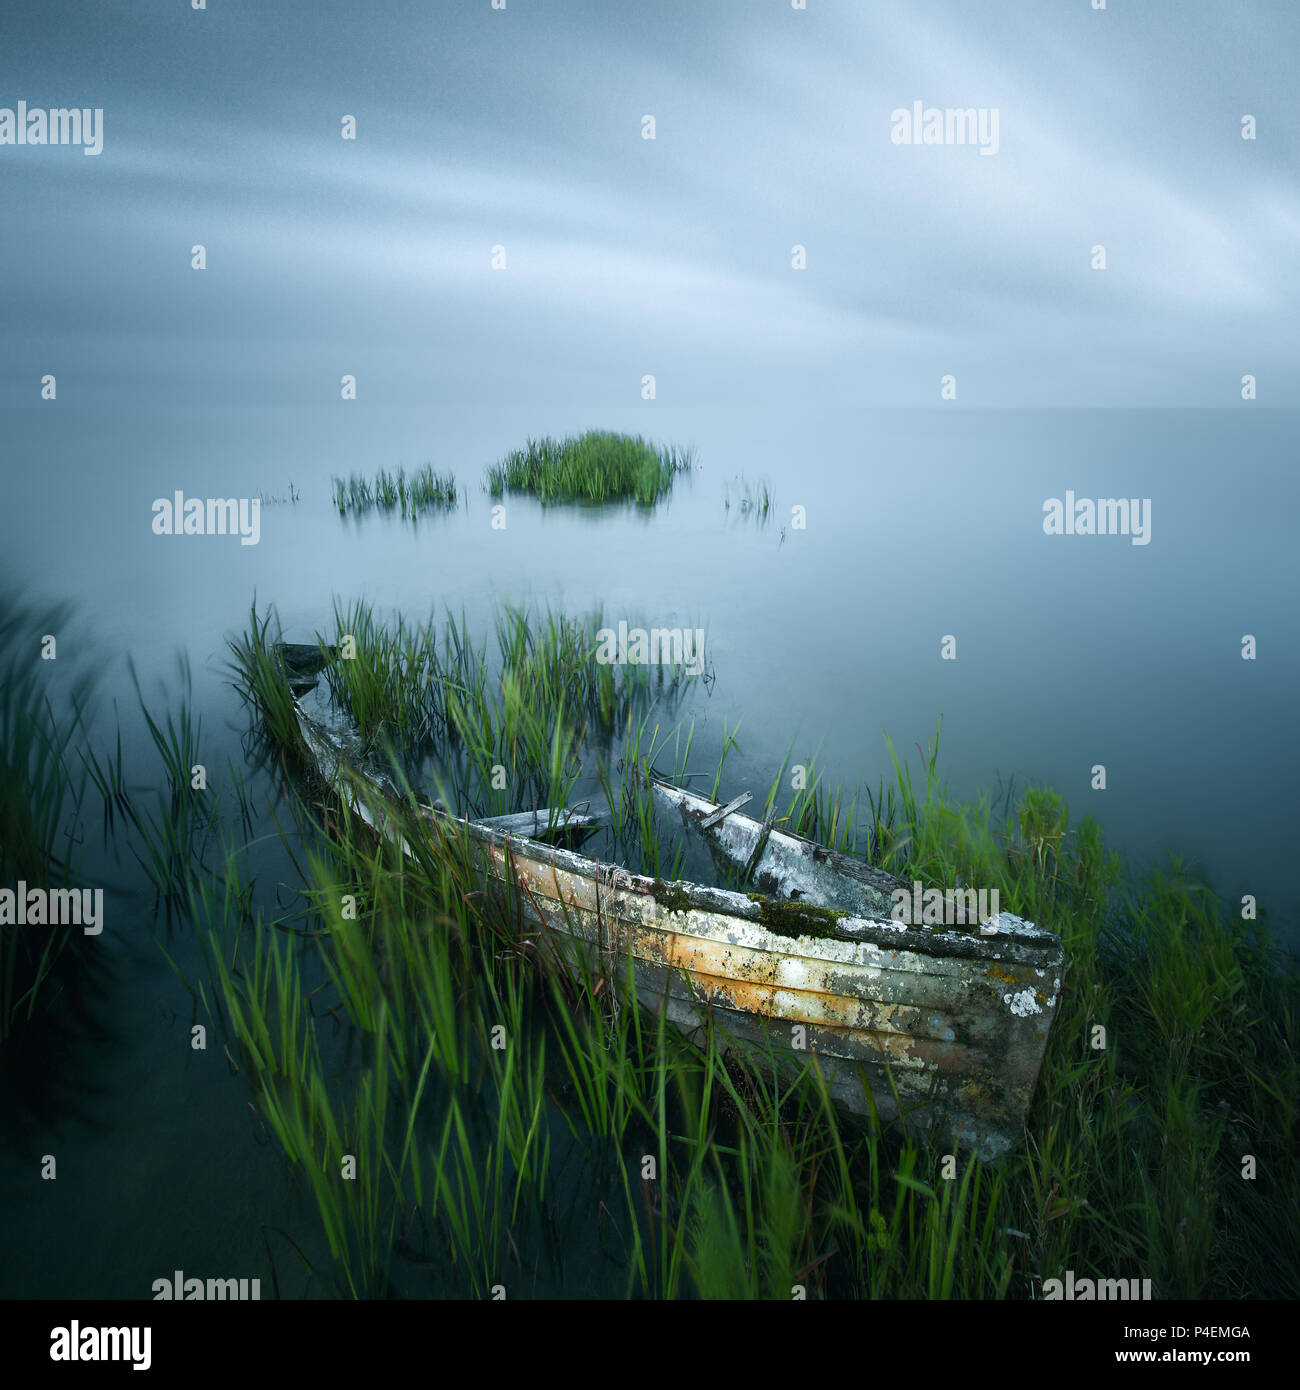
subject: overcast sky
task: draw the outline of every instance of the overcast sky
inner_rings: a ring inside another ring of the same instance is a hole
[[[939,405],[941,376],[956,375],[959,405],[1240,405],[1240,377],[1257,375],[1260,407],[1300,404],[1300,104],[1300,5],[1293,0],[1108,0],[1002,0],[974,3],[789,0],[512,0],[499,12],[486,0],[275,3],[271,0],[141,0],[140,4],[5,0],[0,12],[0,107],[103,107],[103,151],[0,144],[0,404],[39,404],[40,377],[55,372],[62,404],[334,404],[345,372],[367,403],[635,405],[648,372],[662,404]],[[890,113],[917,103],[998,111],[998,149],[894,144]],[[192,245],[206,247],[207,269],[191,269]],[[1095,244],[1106,246],[1107,270],[1090,268]],[[1244,115],[1256,117],[1258,139],[1240,138]],[[356,141],[340,138],[344,115],[356,117]],[[791,268],[794,245],[806,246],[807,269]]]

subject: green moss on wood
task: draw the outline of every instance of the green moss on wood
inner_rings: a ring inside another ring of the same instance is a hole
[[[837,936],[836,928],[840,920],[849,916],[848,912],[796,901],[777,900],[761,894],[750,893],[748,897],[760,907],[759,923],[780,936],[793,937],[833,938]]]
[[[690,911],[695,905],[691,896],[679,886],[655,878],[652,891],[656,902],[668,911]]]

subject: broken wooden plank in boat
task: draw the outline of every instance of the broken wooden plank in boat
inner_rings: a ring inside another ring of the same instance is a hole
[[[558,832],[584,830],[593,830],[602,824],[602,818],[594,814],[579,811],[573,808],[566,808],[559,810],[541,809],[492,817],[476,818],[476,824],[509,834],[525,836],[534,839]]]
[[[778,812],[774,802],[765,816],[756,839],[755,846],[746,863],[742,879],[742,885],[750,883],[753,879],[759,863],[765,851]]]
[[[837,1104],[861,1116],[874,1112],[921,1138],[932,1132],[989,1160],[1007,1152],[1021,1137],[1059,997],[1064,958],[1061,937],[1005,912],[996,919],[997,934],[909,927],[888,917],[889,887],[902,881],[774,829],[758,867],[787,892],[746,894],[695,883],[667,883],[433,808],[419,807],[427,832],[468,849],[490,900],[547,930],[545,937],[573,970],[630,966],[635,996],[699,1042],[714,1028],[722,1044],[794,1076],[816,1061]],[[299,730],[319,773],[359,810],[366,823],[415,854],[405,837],[416,830],[387,777],[354,766],[355,741],[312,720],[295,700]],[[696,824],[718,812],[714,804],[667,783],[657,793]],[[734,848],[753,854],[761,829],[758,822],[732,814],[713,833],[745,820]],[[854,908],[812,901],[813,896],[852,902]],[[837,872],[849,880],[837,891],[829,883]],[[883,900],[885,912],[862,910]]]
[[[890,917],[894,901],[892,894],[902,888],[911,894],[911,887],[898,877],[773,826],[769,828],[765,846],[752,872],[756,888],[775,897],[843,910],[857,916]],[[657,778],[652,781],[653,794],[664,804],[679,811],[685,824],[699,829],[724,858],[741,867],[749,865],[760,845],[764,826],[753,818],[733,813],[720,823],[710,814],[713,804],[705,798]]]
[[[701,822],[702,828],[711,828],[740,807],[748,803],[752,798],[752,793],[746,791],[730,802],[716,810]]]

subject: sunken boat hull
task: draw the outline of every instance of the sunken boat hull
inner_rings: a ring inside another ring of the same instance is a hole
[[[879,915],[850,915],[846,909],[686,883],[666,884],[580,854],[425,807],[430,833],[455,837],[469,852],[487,890],[503,896],[529,923],[549,929],[548,938],[573,971],[598,971],[618,984],[630,964],[637,997],[699,1043],[711,1027],[720,1042],[790,1075],[817,1064],[836,1103],[852,1112],[897,1122],[917,1137],[933,1135],[992,1160],[1016,1145],[1022,1134],[1059,995],[1063,955],[1059,937],[1005,913],[994,920],[995,935],[909,927]],[[295,701],[301,733],[319,773],[380,833],[396,833],[383,808],[394,789],[378,774],[359,782],[347,739],[312,720]]]

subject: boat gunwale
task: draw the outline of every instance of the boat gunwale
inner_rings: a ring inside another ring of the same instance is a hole
[[[1062,965],[1064,954],[1061,936],[1006,912],[998,914],[996,934],[976,935],[967,928],[951,930],[901,923],[888,918],[855,916],[841,910],[811,908],[825,925],[819,933],[777,932],[764,917],[764,906],[797,910],[801,905],[760,893],[748,893],[682,880],[665,881],[508,831],[502,831],[438,807],[405,799],[386,775],[360,766],[354,754],[341,745],[344,739],[307,714],[296,694],[291,700],[302,735],[322,780],[333,786],[335,779],[327,774],[305,731],[309,729],[330,748],[338,765],[345,766],[382,797],[442,828],[454,828],[475,840],[547,868],[557,868],[605,886],[609,891],[655,901],[657,912],[669,916],[663,930],[680,930],[679,915],[688,921],[694,912],[741,919],[779,942],[803,941],[808,957],[832,961],[835,957],[818,949],[822,941],[979,962],[1003,961],[1046,969]],[[685,896],[689,909],[660,901]],[[699,800],[697,795],[658,778],[664,785]]]
[[[661,1004],[690,1036],[715,1015],[745,1048],[757,1039],[770,1050],[769,1025],[785,1028],[789,1019],[775,1007],[778,997],[794,993],[829,998],[853,1007],[946,1014],[948,1010],[877,998],[869,989],[838,994],[774,980],[770,985],[636,955],[635,938],[665,939],[669,956],[678,937],[695,937],[716,946],[741,945],[834,968],[846,949],[914,959],[857,960],[852,964],[918,976],[934,975],[915,956],[949,960],[954,1009],[977,1003],[968,987],[995,975],[994,961],[1038,973],[1043,1007],[1022,1011],[1004,994],[1011,1016],[979,1006],[979,1018],[1001,1020],[1002,1048],[990,1037],[964,1062],[952,1048],[962,1040],[923,1030],[844,1020],[825,1009],[802,1025],[830,1066],[831,1086],[837,1101],[861,1114],[861,1076],[886,1077],[888,1095],[871,1080],[871,1112],[903,1120],[909,1129],[928,1115],[950,1141],[968,1145],[990,1160],[1012,1149],[1022,1132],[1059,1002],[1065,950],[1060,935],[1003,912],[997,920],[1006,927],[988,936],[813,908],[836,926],[835,934],[795,935],[773,929],[762,917],[765,904],[798,909],[798,902],[682,881],[669,883],[422,803],[361,753],[357,740],[312,718],[290,688],[299,739],[319,780],[353,805],[374,831],[415,855],[407,837],[413,825],[486,849],[488,874],[498,882],[517,882],[527,895],[553,886],[532,909],[549,922],[551,912],[599,917],[609,908],[629,933],[639,998],[642,971],[665,972]],[[573,884],[565,901],[561,872],[591,886],[595,902],[579,901]],[[753,1010],[741,1003],[736,991],[769,993],[768,1009]],[[792,1055],[785,1047],[771,1055],[779,1066],[791,1065]],[[745,941],[726,937],[743,924]],[[605,949],[578,931],[575,940]],[[679,974],[687,993],[672,989]],[[634,909],[654,899],[652,912]]]

